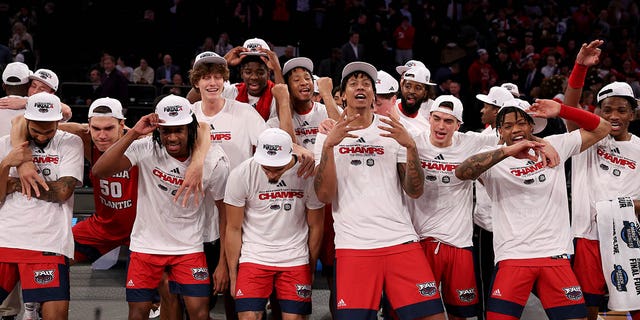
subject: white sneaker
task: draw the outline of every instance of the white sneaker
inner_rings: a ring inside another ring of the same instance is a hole
[[[23,320],[40,320],[40,318],[38,314],[39,304],[40,303],[24,303],[24,313],[22,319]]]
[[[153,307],[150,311],[149,315],[149,319],[159,318],[160,314],[160,305],[158,305],[157,309],[154,310]]]

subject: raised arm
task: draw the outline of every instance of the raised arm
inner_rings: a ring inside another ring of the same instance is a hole
[[[581,48],[577,55],[575,63],[568,81],[568,84],[565,93],[564,104],[573,107],[577,107],[581,96],[587,72],[589,67],[597,65],[599,62],[599,58],[601,51],[598,47],[603,44],[603,40],[594,40],[588,44],[583,43]],[[568,119],[566,123],[568,131],[572,131],[579,128],[578,124]]]
[[[526,140],[522,140],[512,145],[502,147],[498,149],[480,153],[472,156],[463,161],[455,170],[455,174],[458,179],[465,180],[476,180],[484,172],[496,164],[510,156],[513,156],[519,158],[527,158],[536,161],[538,157],[529,153],[530,150],[537,151],[544,147],[544,144],[538,142]]]
[[[272,94],[276,102],[277,113],[279,124],[279,128],[283,130],[288,133],[291,137],[294,144],[297,140],[294,132],[293,125],[293,120],[292,109],[290,103],[290,98],[287,85],[282,83],[279,83],[274,85],[272,89]]]
[[[332,119],[337,121],[340,115],[340,111],[337,106],[333,98],[332,91],[333,86],[331,77],[322,77],[316,81],[318,81],[318,85],[319,93],[322,99],[327,111],[328,117]]]

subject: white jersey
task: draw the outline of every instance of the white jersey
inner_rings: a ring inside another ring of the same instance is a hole
[[[238,90],[235,84],[231,84],[225,83],[223,91],[221,95],[224,98],[232,100],[236,100],[238,94]],[[278,117],[276,101],[275,97],[273,97],[270,107],[269,119]],[[253,96],[250,94],[248,94],[248,104],[255,110],[257,102],[261,98],[258,96]]]
[[[296,143],[310,151],[313,152],[317,134],[319,131],[319,126],[322,121],[328,117],[326,106],[318,102],[313,102],[313,107],[307,114],[300,114],[294,111],[293,114],[293,127],[296,138]],[[281,125],[278,116],[267,120],[267,125],[272,128],[277,128]]]
[[[239,263],[249,262],[272,266],[285,267],[305,265],[309,263],[308,236],[308,227],[306,215],[306,209],[320,209],[325,205],[317,199],[314,189],[312,178],[305,179],[297,176],[298,163],[283,174],[277,184],[271,184],[261,166],[251,158],[243,162],[231,172],[225,194],[225,203],[239,207],[244,207],[244,218],[242,226],[242,245]]]
[[[20,192],[8,193],[4,203],[0,208],[0,247],[13,248],[51,252],[73,258],[74,250],[73,235],[71,231],[71,224],[74,199],[73,195],[63,203],[55,203],[33,198],[29,199]],[[32,141],[30,145],[33,155],[33,161],[43,179],[50,182],[58,180],[63,177],[72,177],[79,181],[78,186],[82,184],[84,164],[83,146],[82,141],[78,136],[58,130],[44,149],[39,148]],[[0,139],[0,154],[4,158],[12,149],[9,136],[5,136]],[[18,177],[16,169],[11,167],[9,176]]]
[[[11,128],[11,120],[15,117],[19,115],[23,115],[26,109],[22,108],[20,109],[0,109],[0,137],[10,134]],[[0,98],[1,99],[5,99],[11,97],[25,98],[26,97],[12,95],[10,96]]]
[[[462,133],[455,132],[450,146],[443,148],[434,146],[429,140],[430,132],[425,132],[414,138],[425,177],[423,195],[417,199],[406,197],[409,210],[411,214],[414,227],[421,239],[431,237],[448,244],[459,248],[472,247],[473,223],[472,219],[473,205],[473,180],[460,180],[455,175],[455,168],[470,155],[478,153],[483,147],[497,144],[497,138],[473,132]]]
[[[358,138],[346,138],[338,145],[333,148],[336,170],[337,192],[332,202],[335,236],[335,245],[337,249],[372,249],[392,246],[411,241],[417,241],[418,237],[412,225],[409,212],[403,202],[403,191],[397,169],[397,163],[406,163],[406,149],[393,139],[379,136],[388,133],[377,126],[387,126],[375,114],[372,124],[365,129],[350,131]],[[326,135],[318,133],[314,153],[316,165],[320,162],[322,150]]]
[[[607,136],[588,149],[572,158],[572,231],[574,236],[594,240],[599,239],[597,228],[595,203],[599,201],[614,199],[618,197],[628,196],[634,199],[640,198],[640,177],[639,173],[640,149],[640,138],[631,134],[631,139],[627,141],[616,141],[611,136]]]
[[[216,115],[208,116],[203,113],[201,100],[193,104],[193,110],[198,120],[199,121],[208,123],[210,127],[210,136],[212,143],[220,145],[229,159],[230,169],[234,168],[243,161],[251,157],[257,144],[257,138],[267,127],[265,122],[256,110],[247,104],[233,100],[225,99],[225,103],[222,109]]]
[[[473,217],[474,219],[474,223],[486,230],[490,232],[493,230],[491,218],[491,200],[489,197],[483,184],[478,181],[474,183],[476,191],[476,201],[474,213]],[[481,131],[481,134],[489,135],[497,139],[496,129],[490,126],[489,126]]]
[[[130,250],[137,252],[164,255],[180,255],[203,251],[203,230],[205,218],[205,206],[214,206],[214,199],[220,199],[224,189],[229,170],[228,161],[220,147],[213,145],[206,156],[203,169],[203,188],[205,194],[196,207],[193,194],[188,201],[189,205],[183,208],[180,201],[174,202],[173,197],[182,183],[191,158],[184,161],[180,161],[169,155],[164,147],[160,148],[153,141],[150,136],[142,139],[134,141],[125,152],[125,156],[130,160],[131,164],[139,167],[137,212],[131,236]],[[218,218],[213,218],[211,223],[217,224]],[[216,225],[211,229],[218,230]]]
[[[541,160],[536,163],[530,160],[508,157],[484,172],[480,176],[492,201],[492,216],[494,239],[495,262],[507,259],[522,259],[548,257],[562,254],[573,253],[572,239],[570,230],[567,191],[564,165],[559,165],[553,168],[545,167]],[[564,163],[568,158],[580,152],[581,142],[580,130],[576,130],[570,133],[550,136],[545,138],[557,151],[560,157],[560,164]],[[485,151],[495,149],[502,146],[488,147]]]

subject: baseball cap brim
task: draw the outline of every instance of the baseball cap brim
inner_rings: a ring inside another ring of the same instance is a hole
[[[398,74],[402,74],[407,71],[407,70],[411,68],[407,66],[402,65],[404,66],[398,66],[394,69],[396,70]]]
[[[289,60],[285,63],[282,70],[282,74],[284,75],[288,73],[290,71],[296,68],[300,67],[305,69],[309,71],[309,72],[313,72],[314,65],[311,59],[304,57],[297,57]]]
[[[262,52],[256,51],[245,51],[247,52],[242,52],[238,55],[241,56],[262,56],[266,57],[267,55],[267,54]]]
[[[483,102],[497,107],[502,107],[495,104],[496,102],[491,100],[488,95],[482,94],[477,94],[476,97],[479,100]]]
[[[218,56],[208,56],[195,61],[193,66],[194,68],[199,65],[204,63],[219,64],[227,65],[227,61],[222,57]]]
[[[356,61],[357,62],[352,62],[346,65],[343,69],[342,73],[341,82],[344,81],[346,77],[355,72],[358,71],[364,72],[365,74],[369,75],[374,82],[374,84],[377,79],[377,69],[372,65],[368,63],[364,62],[360,62]]]
[[[181,119],[175,120],[170,121],[172,122],[159,122],[158,125],[163,126],[177,126],[190,124],[193,120],[192,116],[192,112],[189,117],[185,117]]]

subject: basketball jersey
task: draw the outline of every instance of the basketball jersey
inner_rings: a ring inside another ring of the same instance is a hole
[[[115,174],[107,178],[100,178],[90,173],[90,178],[93,188],[95,210],[95,214],[88,218],[91,223],[82,224],[85,228],[89,228],[91,233],[102,239],[114,241],[128,238],[130,236],[136,214],[138,186],[138,167],[134,166],[129,169]],[[102,154],[92,143],[91,163],[95,163]]]
[[[72,259],[74,252],[74,245],[71,227],[71,221],[73,210],[74,197],[72,196],[63,203],[50,202],[33,197],[29,199],[19,192],[7,194],[5,201],[0,208],[0,247],[50,252],[63,255]],[[63,131],[58,130],[48,144],[43,149],[30,142],[33,157],[33,161],[40,175],[45,181],[52,182],[64,177],[72,177],[78,180],[78,186],[82,184],[84,164],[83,145],[80,137]],[[12,150],[9,136],[5,136],[0,139],[0,153],[3,158]],[[18,177],[17,171],[14,166],[9,173],[9,177]]]
[[[225,103],[222,109],[216,115],[208,116],[203,113],[202,106],[202,101],[198,101],[193,106],[193,110],[199,122],[207,122],[210,127],[210,136],[212,143],[220,145],[229,159],[230,167],[232,169],[245,160],[253,156],[254,146],[256,146],[258,135],[268,127],[265,122],[257,111],[247,104],[233,100],[225,99]]]
[[[379,136],[387,132],[377,126],[388,126],[380,120],[378,115],[374,115],[371,125],[365,129],[350,131],[358,138],[344,138],[333,150],[336,170],[337,192],[332,202],[336,249],[373,249],[392,246],[419,239],[413,227],[409,213],[403,201],[403,191],[397,169],[397,163],[406,163],[406,149],[393,139]],[[319,164],[326,135],[318,133],[314,154],[316,165]]]
[[[626,196],[636,199],[640,198],[640,178],[638,165],[640,160],[640,140],[636,135],[631,135],[631,139],[627,141],[617,141],[609,135],[588,149],[572,158],[572,182],[571,186],[572,194],[572,231],[574,236],[594,240],[599,240],[597,228],[595,203],[599,201],[608,200]]]
[[[423,195],[417,199],[407,197],[407,203],[415,229],[421,239],[432,237],[438,240],[459,248],[469,247],[473,245],[472,241],[473,225],[472,215],[473,209],[473,180],[460,180],[455,175],[455,168],[470,155],[478,153],[483,147],[497,144],[497,138],[473,132],[462,133],[454,132],[451,145],[444,148],[435,147],[429,140],[430,132],[424,132],[414,138],[425,177]]]
[[[570,230],[567,191],[564,165],[562,165],[568,158],[580,152],[581,142],[580,130],[576,130],[570,133],[550,136],[545,138],[557,151],[560,157],[560,165],[550,168],[544,165],[541,160],[537,162],[527,159],[520,159],[509,157],[498,163],[480,175],[479,179],[482,180],[491,199],[494,240],[495,262],[507,259],[525,259],[547,257],[569,253],[573,253],[572,239]],[[487,147],[484,151],[493,150],[503,146]]]
[[[242,226],[242,245],[240,257],[240,263],[249,262],[272,266],[286,267],[304,265],[309,264],[308,237],[308,229],[306,209],[320,209],[325,205],[316,198],[312,178],[305,179],[297,176],[298,162],[284,173],[276,184],[271,184],[260,164],[250,158],[243,162],[230,173],[225,195],[225,203],[239,207],[244,207],[244,218]]]
[[[199,252],[203,252],[203,230],[205,218],[205,206],[214,206],[212,191],[217,190],[223,190],[228,174],[228,160],[219,146],[212,146],[209,150],[204,162],[202,183],[205,194],[196,206],[193,193],[187,202],[188,207],[182,207],[182,201],[174,202],[173,198],[184,180],[184,176],[191,159],[180,161],[169,155],[164,147],[158,147],[150,136],[133,142],[125,152],[125,156],[130,160],[131,164],[139,166],[139,173],[137,214],[131,235],[130,250],[137,252],[150,254],[171,255],[178,255]],[[217,223],[218,219],[212,219],[213,223]],[[214,229],[218,230],[217,224]]]
[[[325,119],[329,117],[325,105],[318,102],[314,102],[310,111],[304,114],[300,114],[294,111],[293,114],[293,127],[296,138],[296,143],[301,146],[310,151],[313,152],[317,134],[319,131],[319,124]],[[267,124],[269,128],[279,128],[280,124],[278,117],[268,119]]]

